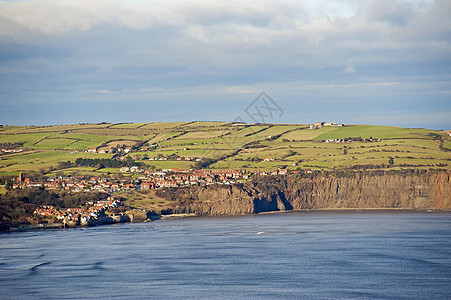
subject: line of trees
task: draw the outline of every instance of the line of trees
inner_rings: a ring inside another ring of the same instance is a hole
[[[135,162],[132,158],[128,157],[124,160],[122,160],[103,158],[97,158],[93,159],[87,158],[77,158],[74,163],[78,166],[94,167],[99,168],[118,168],[125,167],[140,166],[141,164],[137,162]]]
[[[24,143],[25,142],[16,142],[12,143],[0,143],[0,148],[5,149],[15,149],[23,147]]]

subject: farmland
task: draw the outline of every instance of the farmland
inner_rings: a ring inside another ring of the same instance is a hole
[[[392,168],[451,168],[451,137],[445,132],[426,129],[416,129],[384,126],[352,125],[311,129],[306,124],[253,124],[201,121],[203,122],[133,123],[112,124],[108,123],[48,126],[0,126],[0,144],[5,145],[16,143],[16,148],[20,148],[21,152],[7,152],[0,154],[0,175],[16,175],[20,172],[39,171],[48,175],[61,171],[65,174],[78,173],[90,175],[120,172],[118,170],[101,168],[67,168],[60,170],[61,162],[73,162],[78,158],[112,158],[122,151],[128,149],[125,155],[133,158],[149,169],[190,168],[201,167],[215,169],[273,170],[279,168],[285,168],[289,170],[306,169],[324,169],[331,170],[353,168],[383,169]],[[199,161],[210,162],[200,166]]]

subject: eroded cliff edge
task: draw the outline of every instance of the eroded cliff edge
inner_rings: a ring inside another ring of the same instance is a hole
[[[258,178],[252,181],[231,185],[213,185],[205,187],[197,186],[187,188],[163,190],[159,191],[160,195],[172,201],[176,205],[164,212],[160,211],[155,213],[194,213],[198,215],[226,215],[249,214],[273,211],[312,209],[328,209],[353,208],[358,209],[369,208],[373,209],[384,208],[417,209],[451,209],[451,171],[416,171],[412,173],[381,172],[377,173],[363,172],[339,174],[335,173],[325,173],[279,176],[270,176]]]

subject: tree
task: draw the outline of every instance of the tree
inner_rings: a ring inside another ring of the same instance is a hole
[[[344,146],[343,149],[343,155],[346,155],[348,152],[346,146]]]
[[[389,160],[388,161],[389,165],[394,165],[394,158],[389,156]]]

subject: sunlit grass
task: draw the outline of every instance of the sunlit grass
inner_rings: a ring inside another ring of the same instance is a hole
[[[437,137],[447,138],[444,132],[425,129],[409,129],[396,127],[360,125],[341,127],[324,127],[318,130],[306,129],[306,125],[247,125],[235,126],[225,122],[203,122],[144,123],[128,124],[100,124],[66,125],[43,127],[5,126],[0,129],[0,143],[25,142],[24,147],[42,150],[39,151],[0,155],[0,174],[17,174],[21,171],[44,170],[56,167],[60,161],[75,161],[78,157],[95,158],[112,157],[114,154],[95,154],[83,152],[88,149],[105,145],[109,147],[126,145],[130,147],[141,141],[149,141],[145,144],[160,144],[159,148],[153,150],[131,153],[130,156],[152,157],[165,156],[195,157],[220,159],[209,168],[262,168],[266,170],[283,166],[293,169],[310,167],[315,168],[344,168],[356,165],[387,165],[390,157],[394,157],[394,168],[402,164],[413,165],[417,167],[438,165],[450,167],[451,152],[440,149],[440,142]],[[142,160],[143,163],[156,169],[175,168],[190,168],[196,164],[191,161],[156,161]],[[340,139],[348,137],[378,138],[383,140],[376,142],[325,143],[320,141],[336,138]],[[101,169],[99,170],[77,170],[95,174],[115,173],[114,170]],[[265,157],[274,158],[275,162],[262,162]],[[443,147],[451,149],[451,141],[446,141]],[[272,140],[273,136],[281,135],[278,139]],[[70,153],[74,150],[80,150],[80,153]],[[74,170],[64,170],[64,172],[78,171]]]

